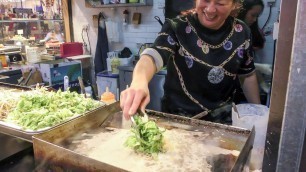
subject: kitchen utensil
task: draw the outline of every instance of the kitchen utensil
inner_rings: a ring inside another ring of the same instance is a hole
[[[161,17],[155,16],[153,17],[159,22],[162,27],[163,25],[163,24],[160,18]]]
[[[80,85],[81,91],[81,93],[83,93],[86,99],[86,95],[84,83],[82,77],[79,76],[78,79]]]
[[[148,120],[148,114],[147,116],[146,112],[144,112],[140,109],[138,109],[137,112],[140,117],[141,115],[142,120],[145,122],[149,121]],[[134,126],[136,126],[136,122],[135,121],[134,116],[135,115],[131,116],[131,121]]]

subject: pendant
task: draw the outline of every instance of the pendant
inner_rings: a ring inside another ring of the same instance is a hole
[[[224,69],[221,67],[213,67],[209,72],[207,77],[208,77],[209,82],[213,84],[217,84],[219,83],[223,80],[224,76]]]
[[[209,48],[208,45],[204,43],[202,46],[202,51],[206,54],[210,53],[209,52]]]

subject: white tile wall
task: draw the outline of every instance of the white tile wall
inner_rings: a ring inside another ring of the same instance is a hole
[[[112,19],[115,20],[116,18],[122,21],[123,16],[123,12],[126,8],[129,12],[129,24],[125,26],[122,25],[122,32],[120,36],[121,38],[121,43],[109,43],[110,50],[120,50],[126,47],[130,48],[132,52],[136,54],[138,51],[137,43],[146,43],[153,42],[161,28],[161,26],[154,18],[154,16],[159,16],[164,23],[164,10],[161,8],[159,8],[159,3],[165,4],[165,0],[153,0],[153,6],[143,7],[128,7],[106,8],[89,8],[85,7],[85,0],[72,0],[73,25],[74,33],[74,37],[75,41],[82,42],[81,32],[83,25],[89,24],[90,27],[89,32],[89,38],[92,52],[91,53],[94,57],[96,46],[98,32],[97,34],[98,29],[93,26],[92,16],[102,12],[106,15],[108,19]],[[258,61],[265,63],[272,64],[273,60],[274,45],[274,41],[272,39],[272,34],[267,36],[266,37],[266,41],[265,48],[257,53],[258,57]],[[280,0],[276,0],[276,4],[272,9],[272,14],[266,28],[273,28],[273,24],[278,18]],[[140,12],[142,15],[141,20],[141,24],[137,25],[131,24],[132,16],[133,12]],[[262,28],[268,16],[269,8],[270,7],[266,6],[263,13],[259,19],[259,23]],[[265,5],[267,4],[266,1],[268,0],[264,0]]]
[[[154,18],[154,16],[159,16],[163,22],[164,20],[164,14],[163,9],[158,8],[158,2],[163,2],[166,0],[157,0],[153,1],[153,6],[139,7],[120,7],[109,9],[111,8],[85,8],[85,0],[72,0],[73,25],[74,37],[75,41],[82,42],[81,34],[83,25],[89,24],[90,28],[89,33],[89,37],[91,45],[92,55],[96,54],[95,53],[98,31],[98,29],[93,26],[92,16],[100,13],[98,12],[103,12],[108,19],[113,20],[118,20],[123,21],[123,11],[128,9],[129,13],[129,24],[121,26],[122,33],[120,33],[120,37],[121,43],[109,43],[110,50],[120,50],[126,47],[130,48],[133,53],[137,53],[138,51],[137,43],[144,43],[153,42],[161,28],[161,26]],[[141,19],[141,25],[136,25],[132,24],[132,14],[135,12],[139,12],[142,14]]]

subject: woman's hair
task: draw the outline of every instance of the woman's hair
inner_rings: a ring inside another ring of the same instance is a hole
[[[258,17],[255,22],[251,25],[249,26],[251,30],[252,34],[252,43],[254,47],[262,48],[264,47],[265,39],[265,38],[258,25]],[[247,14],[249,10],[250,10],[256,5],[260,5],[264,10],[264,4],[262,0],[244,0],[242,6],[243,4],[242,8],[239,13],[237,17],[239,19],[243,21],[244,21]]]
[[[235,4],[236,2],[236,8],[232,11],[231,16],[236,17],[238,14],[242,6],[242,1],[244,0],[232,0]],[[195,6],[194,8],[187,10],[181,12],[181,15],[187,15],[193,13],[195,13]],[[195,4],[197,0],[194,0],[194,4]]]

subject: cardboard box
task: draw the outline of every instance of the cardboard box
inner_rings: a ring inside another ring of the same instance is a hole
[[[78,81],[78,77],[81,76],[82,78],[82,71],[81,62],[79,61],[71,61],[60,59],[62,60],[55,60],[37,63],[35,65],[41,73],[42,74],[43,82],[50,84],[48,85],[63,84],[64,78],[64,76],[68,76],[70,82],[74,81]]]

